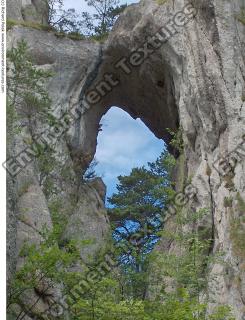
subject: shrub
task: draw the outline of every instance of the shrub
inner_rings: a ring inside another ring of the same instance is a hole
[[[232,197],[225,197],[224,200],[224,206],[225,208],[232,207],[233,200]]]

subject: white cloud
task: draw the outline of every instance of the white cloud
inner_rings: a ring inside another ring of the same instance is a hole
[[[66,9],[73,8],[79,13],[83,11],[92,12],[93,10],[87,4],[85,0],[64,0],[64,6]],[[120,3],[123,4],[125,3],[130,4],[140,2],[136,0],[121,0]]]
[[[84,0],[64,0],[64,7],[67,9],[72,8],[76,9],[77,12],[85,11],[89,11],[89,10],[91,11],[87,4]]]

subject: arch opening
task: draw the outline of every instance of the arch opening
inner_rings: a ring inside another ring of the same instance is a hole
[[[111,107],[101,119],[97,143],[96,153],[94,158],[97,163],[95,170],[96,174],[102,177],[103,180],[107,187],[107,197],[109,197],[116,191],[117,177],[120,175],[128,175],[133,168],[147,165],[147,163],[155,161],[160,154],[166,149],[166,144],[162,139],[158,139],[140,119],[133,119],[129,114],[119,107]]]
[[[167,43],[163,51],[158,51],[137,68],[133,68],[131,74],[126,74],[120,69],[115,68],[116,62],[122,58],[129,56],[133,48],[126,46],[122,41],[121,37],[117,38],[114,37],[109,40],[103,52],[103,58],[96,71],[95,78],[85,86],[81,98],[81,103],[88,93],[97,89],[106,88],[100,84],[105,82],[106,76],[113,75],[113,79],[118,81],[118,85],[112,88],[112,90],[106,91],[100,101],[94,104],[85,113],[79,121],[77,128],[71,135],[71,149],[73,153],[73,157],[80,159],[85,157],[86,161],[81,163],[81,170],[87,169],[93,158],[96,152],[97,138],[100,128],[101,119],[108,111],[113,106],[118,106],[127,113],[134,119],[140,119],[158,139],[163,139],[171,153],[175,152],[169,144],[171,136],[166,129],[169,128],[174,132],[179,128],[180,120],[179,110],[180,96],[180,75],[183,71],[181,68],[182,62],[180,58]],[[120,28],[120,23],[116,28]]]

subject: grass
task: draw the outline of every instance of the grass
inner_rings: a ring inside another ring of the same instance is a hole
[[[55,35],[56,37],[61,38],[68,38],[72,40],[79,41],[87,39],[85,37],[85,36],[77,32],[66,33],[64,32],[57,32],[56,30]]]
[[[109,33],[105,33],[107,34],[99,35],[94,35],[89,37],[88,39],[90,40],[94,40],[101,43],[104,43],[107,39],[109,35]]]
[[[162,5],[166,3],[168,0],[156,0],[156,1],[158,5]]]
[[[7,19],[7,31],[12,29],[15,26],[21,26],[38,30],[47,31],[53,31],[55,30],[52,26],[39,24],[37,23],[26,21],[20,21],[9,19]]]

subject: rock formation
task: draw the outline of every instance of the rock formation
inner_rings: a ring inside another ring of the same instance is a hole
[[[197,0],[190,2],[182,0],[167,0],[161,5],[152,0],[144,0],[137,4],[131,5],[123,12],[106,42],[100,43],[90,40],[75,41],[64,37],[58,37],[55,33],[15,26],[8,33],[8,47],[15,45],[18,40],[24,38],[27,42],[36,65],[43,68],[54,71],[54,75],[47,85],[56,115],[60,115],[64,112],[82,106],[82,112],[63,135],[57,140],[56,147],[57,166],[53,180],[64,209],[70,217],[65,236],[84,230],[84,237],[94,236],[99,243],[103,241],[109,228],[102,200],[103,194],[100,187],[98,192],[95,185],[80,185],[75,177],[87,168],[95,153],[100,120],[111,106],[118,106],[127,112],[134,118],[140,118],[156,136],[168,142],[170,138],[166,128],[183,128],[184,150],[184,159],[182,166],[183,181],[191,180],[198,192],[190,205],[195,210],[208,207],[210,214],[209,219],[205,222],[212,232],[213,240],[212,254],[223,252],[226,266],[214,263],[210,271],[210,286],[214,303],[209,306],[210,312],[216,303],[232,305],[237,320],[245,319],[245,297],[244,252],[237,251],[232,224],[244,214],[245,179],[244,142],[245,112],[245,27],[239,18],[244,1]],[[9,240],[11,244],[10,265],[13,265],[15,253],[13,241],[17,237],[17,249],[21,240],[35,237],[34,225],[37,229],[42,220],[51,225],[49,213],[47,207],[50,199],[36,180],[39,173],[33,164],[24,169],[14,180],[10,187],[12,197],[10,201],[12,212],[9,218]],[[232,153],[243,140],[243,147],[231,171],[223,175],[220,159]],[[20,137],[13,136],[11,141],[15,155],[24,144]],[[10,1],[8,13],[12,19],[29,19],[12,10]],[[69,169],[68,179],[59,179],[64,165]],[[22,207],[30,208],[23,221],[21,214]],[[163,239],[156,250],[167,250]],[[16,215],[18,219],[17,227],[14,227]],[[27,188],[21,187],[28,180]],[[75,202],[71,200],[71,195],[75,195]],[[245,231],[238,236],[245,237]],[[218,285],[214,286],[214,276]],[[99,248],[95,246],[94,253]],[[228,206],[227,199],[231,199]]]
[[[46,0],[8,0],[7,5],[7,14],[8,18],[15,20],[24,21],[28,21],[36,23],[47,24],[48,22],[48,5]]]

